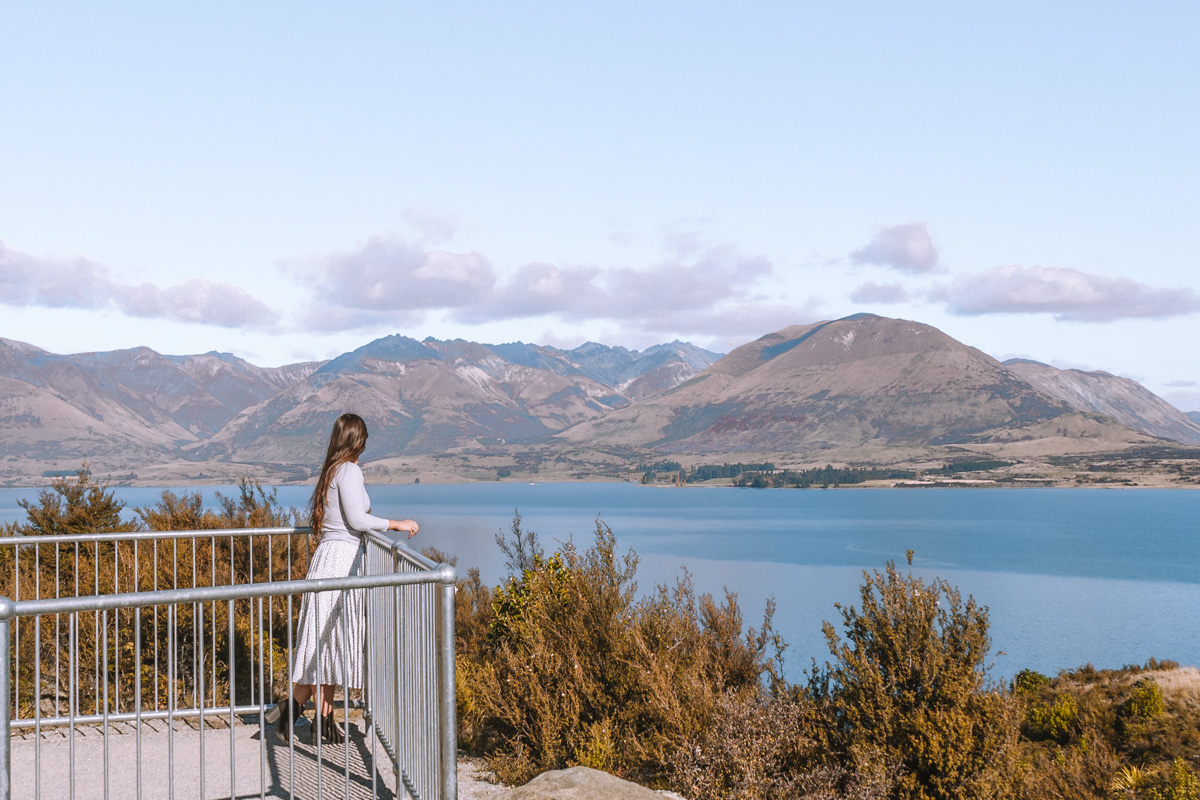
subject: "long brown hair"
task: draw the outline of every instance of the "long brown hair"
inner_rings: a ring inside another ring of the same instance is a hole
[[[365,448],[368,435],[364,420],[356,414],[344,413],[334,423],[324,463],[312,497],[311,508],[311,522],[313,533],[319,535],[323,524],[325,499],[336,468],[344,463],[356,461]]]

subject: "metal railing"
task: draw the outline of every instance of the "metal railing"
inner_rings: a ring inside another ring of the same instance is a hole
[[[454,569],[434,563],[389,537],[371,534],[365,542],[363,575],[336,579],[302,580],[309,553],[306,527],[210,531],[142,532],[0,538],[0,699],[0,799],[13,796],[14,778],[22,796],[197,796],[277,795],[382,797],[406,793],[420,800],[456,800],[456,741],[454,687]],[[265,725],[265,711],[290,691],[300,594],[319,591],[361,592],[367,613],[362,690],[343,691],[338,703],[351,734],[342,745],[324,744],[318,735],[309,748],[292,735],[284,745]],[[392,767],[390,782],[376,770],[378,747]],[[228,758],[213,745],[215,727],[228,739]],[[365,731],[356,731],[348,722],[361,709]]]
[[[454,603],[456,575],[452,566],[435,563],[399,542],[373,533],[367,537],[365,568],[367,575],[436,576],[436,580],[409,580],[390,590],[384,585],[369,590],[367,641],[368,676],[387,676],[368,685],[369,706],[377,735],[397,769],[397,778],[414,798],[456,799],[457,775],[457,746],[454,633],[455,616]]]

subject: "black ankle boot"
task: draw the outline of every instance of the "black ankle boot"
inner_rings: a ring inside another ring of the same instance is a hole
[[[279,700],[273,708],[267,712],[265,719],[267,723],[277,723],[276,732],[280,739],[285,742],[290,741],[292,729],[296,722],[303,718],[303,706],[292,697]]]
[[[319,719],[321,742],[328,744],[340,744],[345,742],[345,732],[341,725],[336,721],[332,712]],[[315,722],[311,727],[314,745],[316,741],[317,729],[317,723]]]

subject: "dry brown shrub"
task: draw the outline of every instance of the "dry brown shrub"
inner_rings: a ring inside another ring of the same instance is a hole
[[[1084,738],[1069,746],[1032,749],[1027,753],[1018,776],[1018,796],[1024,800],[1043,800],[1047,798],[1060,798],[1064,800],[1097,800],[1108,797],[1115,777],[1120,767],[1120,761],[1113,747],[1102,738]]]
[[[479,586],[465,585],[459,595],[473,608],[470,630],[488,629],[485,638],[474,634],[460,663],[464,727],[473,746],[489,749],[489,762],[502,781],[520,784],[542,771],[574,765],[590,766],[656,785],[671,784],[678,751],[699,741],[718,719],[718,705],[723,697],[756,697],[763,689],[760,679],[771,671],[768,650],[776,642],[767,617],[760,631],[746,631],[734,595],[719,602],[708,596],[697,597],[686,574],[673,588],[659,587],[640,601],[636,596],[636,555],[618,554],[612,530],[597,520],[593,544],[584,551],[568,541],[560,552],[547,557],[532,534],[521,530],[518,517],[505,544],[513,577],[494,594],[486,627],[477,618],[483,611]]]
[[[729,694],[719,699],[713,722],[691,746],[677,750],[673,767],[676,789],[693,800],[883,800],[895,784],[896,770],[879,759],[864,763],[857,769],[829,762],[828,755],[809,735],[819,727],[818,710],[803,693],[792,692],[782,695],[741,696]]]
[[[27,521],[4,526],[3,534],[22,537],[22,545],[0,548],[0,595],[21,600],[188,588],[304,577],[308,547],[293,547],[292,537],[201,538],[180,540],[42,544],[41,536],[157,530],[200,530],[289,526],[297,512],[280,508],[274,494],[249,481],[243,481],[237,497],[218,496],[220,512],[204,511],[199,493],[176,495],[166,490],[156,506],[136,509],[138,521],[122,520],[123,505],[106,484],[94,482],[85,466],[73,480],[56,480],[33,501],[21,501]],[[13,676],[20,705],[14,712],[30,717],[37,701],[43,714],[67,714],[70,682],[74,681],[75,713],[98,713],[103,706],[105,684],[111,697],[131,697],[139,676],[145,704],[163,703],[172,692],[181,704],[196,691],[201,650],[207,650],[205,672],[219,684],[206,691],[225,692],[233,676],[238,687],[236,702],[249,702],[253,676],[258,675],[258,642],[250,628],[251,601],[237,601],[245,613],[236,614],[233,631],[228,630],[228,603],[188,604],[40,617],[16,619]],[[262,649],[265,663],[287,664],[283,650],[288,626],[299,610],[296,602],[288,614],[286,600],[276,599],[265,604],[264,621],[269,633]],[[72,653],[80,668],[73,678],[67,671]],[[282,671],[273,678],[277,688],[287,683]],[[169,652],[175,667],[173,676],[166,671]],[[41,688],[41,697],[34,698],[34,684]]]

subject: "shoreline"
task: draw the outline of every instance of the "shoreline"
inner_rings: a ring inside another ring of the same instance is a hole
[[[1200,482],[1186,483],[1170,480],[1165,476],[1143,477],[1143,482],[1092,481],[1083,483],[1068,479],[1034,478],[1019,481],[990,479],[954,479],[938,480],[898,479],[836,484],[827,486],[739,487],[728,481],[693,482],[681,485],[665,482],[642,484],[634,480],[602,476],[583,478],[557,477],[532,481],[518,478],[476,479],[453,476],[444,479],[432,478],[415,481],[371,480],[368,470],[366,485],[374,486],[430,485],[434,486],[502,484],[518,485],[620,483],[643,486],[648,489],[739,489],[747,491],[771,491],[792,490],[815,491],[838,490],[906,490],[929,489],[956,490],[1070,489],[1091,490],[1130,490],[1149,489],[1200,490]],[[238,486],[243,479],[256,480],[262,487],[312,487],[315,481],[286,481],[259,480],[245,474],[198,479],[181,475],[176,482],[149,480],[114,480],[102,473],[92,473],[97,481],[113,488],[171,489]],[[16,479],[0,483],[0,490],[39,490],[49,488],[58,477],[44,477],[36,479]]]
[[[1200,488],[1200,448],[1163,446],[1065,453],[1046,448],[1025,448],[1020,452],[991,447],[930,447],[890,448],[868,446],[812,452],[660,453],[620,450],[531,451],[513,452],[476,451],[373,457],[369,450],[362,464],[368,485],[500,483],[597,483],[628,482],[667,486],[686,477],[710,479],[684,485],[728,486],[737,481],[804,483],[809,488],[971,488],[1053,487],[1057,488]],[[10,460],[0,466],[0,488],[38,488],[50,485],[55,476],[70,478],[86,467],[95,480],[117,487],[233,486],[245,480],[276,486],[313,485],[319,463],[200,461],[91,460],[85,456],[76,461],[63,458]]]

